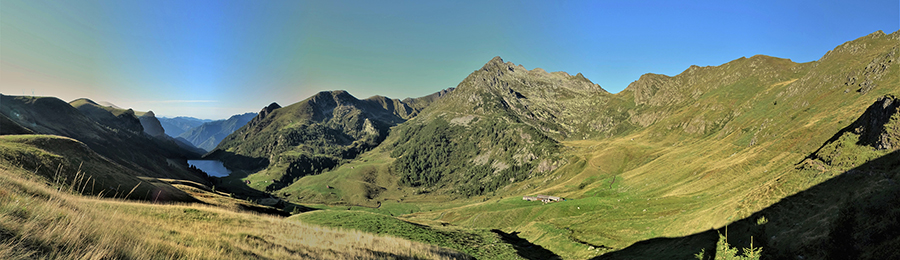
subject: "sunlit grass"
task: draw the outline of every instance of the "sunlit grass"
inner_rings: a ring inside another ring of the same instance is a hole
[[[16,177],[4,170],[0,175],[0,217],[0,259],[245,259],[249,258],[292,259],[424,258],[429,259],[465,258],[465,256],[451,250],[397,238],[369,234],[357,231],[320,227],[270,216],[236,212],[216,207],[194,204],[174,204],[164,205],[85,197],[52,190],[41,184]]]

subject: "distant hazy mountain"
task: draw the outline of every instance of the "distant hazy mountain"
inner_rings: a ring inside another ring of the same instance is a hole
[[[158,117],[159,121],[164,129],[166,134],[172,137],[176,137],[180,135],[186,131],[199,126],[207,122],[211,122],[214,120],[206,119],[201,119],[190,117],[177,117],[173,118],[163,117]]]
[[[233,116],[225,120],[221,120],[206,122],[196,127],[185,130],[185,131],[177,136],[177,139],[182,139],[199,148],[209,151],[213,150],[225,137],[246,124],[258,114],[253,112]]]

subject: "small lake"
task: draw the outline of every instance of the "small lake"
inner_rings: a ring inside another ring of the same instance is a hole
[[[230,175],[231,171],[224,167],[223,162],[216,160],[187,160],[188,164],[197,167],[211,176],[218,177],[224,177]]]

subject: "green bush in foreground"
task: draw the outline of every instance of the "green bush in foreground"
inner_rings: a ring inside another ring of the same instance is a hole
[[[750,248],[744,248],[742,256],[738,249],[730,246],[727,242],[727,239],[721,234],[719,234],[719,239],[716,246],[715,260],[759,260],[762,252],[762,247],[753,247],[752,242]],[[701,260],[709,258],[706,254],[705,249],[702,249],[699,253],[695,255],[696,258]]]

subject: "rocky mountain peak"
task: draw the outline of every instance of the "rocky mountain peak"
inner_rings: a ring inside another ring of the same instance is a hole
[[[155,115],[152,111],[148,111],[139,117],[139,121],[142,127],[144,132],[152,136],[162,137],[165,135],[165,131],[160,122],[155,116]]]
[[[275,102],[274,102],[269,105],[265,107],[258,113],[256,117],[253,121],[257,121],[257,119],[261,120],[267,116],[273,111],[277,109],[281,108],[281,106]]]
[[[633,92],[635,103],[639,105],[648,104],[655,105],[659,105],[658,102],[650,102],[661,88],[664,88],[666,83],[671,77],[661,74],[645,73],[647,74],[641,75],[639,79],[629,84],[625,89]]]
[[[268,113],[276,109],[281,108],[281,106],[275,102],[272,103],[266,107],[260,112],[263,112]]]
[[[499,56],[495,56],[485,64],[482,68],[482,70],[489,70],[492,68],[500,66],[504,64],[504,63],[503,59]]]
[[[265,127],[268,123],[262,124],[267,116],[277,109],[281,109],[281,106],[275,102],[274,102],[269,105],[260,110],[260,111],[247,125],[251,128],[261,128]]]
[[[505,74],[510,72],[514,72],[518,69],[524,70],[524,67],[519,66],[515,66],[512,62],[504,62],[501,57],[495,56],[482,67],[479,71],[488,72],[492,73],[489,73],[497,76],[501,76]]]
[[[348,92],[344,90],[337,90],[333,91],[322,91],[316,94],[309,99],[309,104],[314,104],[320,107],[330,107],[344,105],[349,105],[355,103],[359,100]]]

